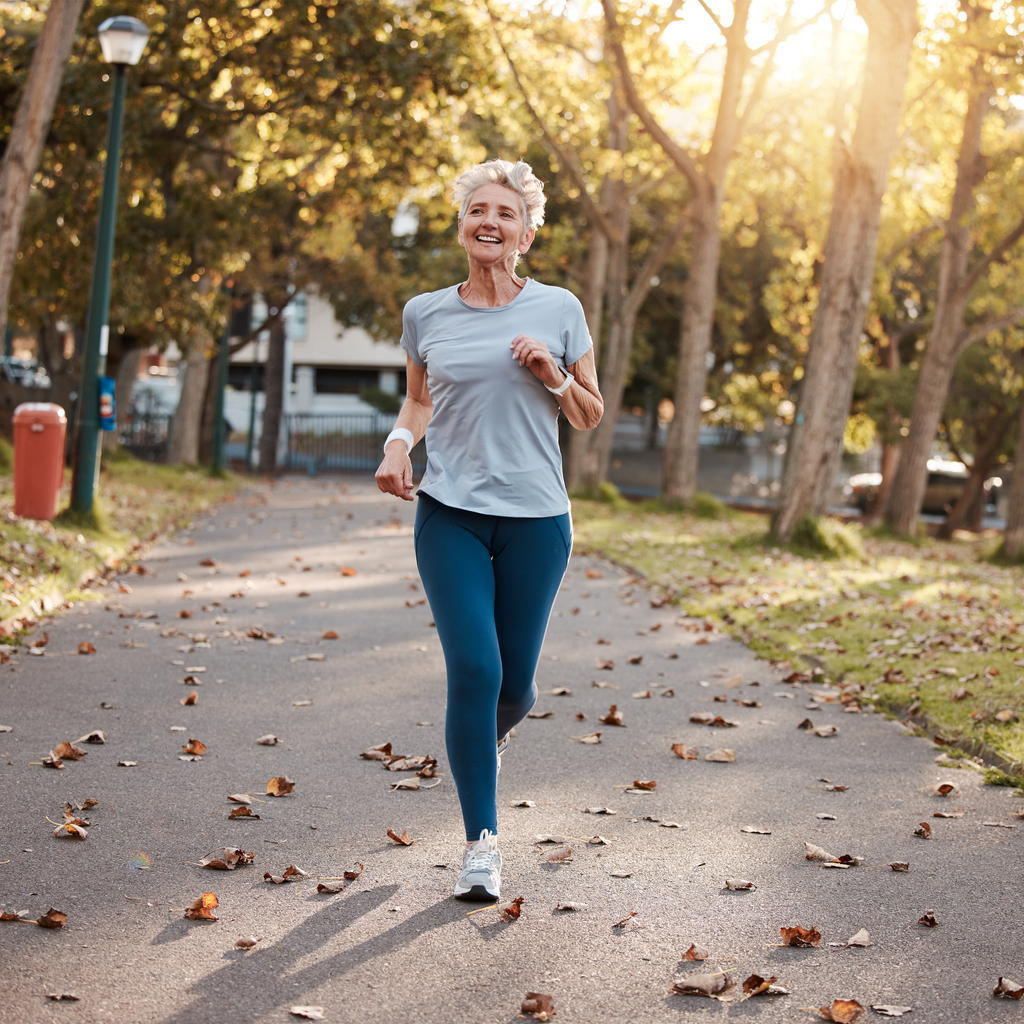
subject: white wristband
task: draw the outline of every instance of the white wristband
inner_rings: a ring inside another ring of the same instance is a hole
[[[544,385],[548,391],[555,395],[561,395],[567,391],[570,386],[575,380],[575,378],[565,370],[561,371],[565,374],[566,378],[558,388],[554,388],[546,384]]]
[[[413,448],[415,441],[413,433],[406,428],[399,427],[392,430],[384,442],[384,451],[387,452],[388,445],[395,440],[400,440],[404,441],[407,447],[407,454]]]

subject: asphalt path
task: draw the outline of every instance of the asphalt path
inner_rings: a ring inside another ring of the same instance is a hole
[[[0,922],[0,1021],[21,1024],[251,1024],[292,1020],[291,1006],[320,1006],[328,1022],[504,1023],[515,1020],[527,991],[552,995],[559,1022],[600,1022],[750,1019],[767,1023],[821,1019],[814,1009],[840,998],[911,1008],[908,1021],[956,1024],[1022,1020],[1024,1003],[991,997],[1000,975],[1024,982],[1020,798],[935,763],[936,748],[879,715],[845,713],[838,702],[811,699],[815,686],[791,683],[732,639],[661,606],[627,570],[576,554],[559,595],[538,673],[541,695],[535,718],[521,724],[505,757],[498,789],[504,896],[524,898],[518,921],[451,897],[461,858],[461,821],[443,747],[444,665],[415,569],[411,505],[380,496],[367,478],[299,479],[251,489],[148,553],[140,573],[113,575],[98,595],[48,623],[42,656],[15,650],[0,672],[0,832],[0,905],[35,919],[52,907],[69,915],[64,929]],[[388,741],[396,753],[437,757],[439,785],[391,792],[393,782],[415,778],[358,755]],[[675,980],[720,970],[739,984],[719,1000],[670,993]],[[39,763],[58,744],[98,729],[108,740],[58,771]],[[54,838],[66,802],[89,799],[87,839]],[[253,852],[253,863],[223,872],[198,866],[203,856],[225,845]],[[859,867],[829,869],[805,859],[805,842],[864,859]],[[752,974],[776,978],[791,994],[742,999],[741,983]],[[219,899],[216,922],[184,919],[184,907],[211,890]],[[781,947],[780,927],[817,928],[817,948]],[[229,819],[229,794],[249,794],[259,819]],[[551,863],[543,835],[563,836],[572,860]],[[360,862],[363,870],[341,893],[317,893]],[[807,717],[840,730],[827,739],[796,727]],[[740,724],[711,728],[688,720],[702,710]],[[277,799],[266,794],[268,779],[285,776],[295,791]],[[284,885],[264,881],[292,864],[307,873]],[[192,738],[207,745],[201,760],[180,760]],[[715,749],[735,750],[735,763],[704,761]],[[614,703],[624,717],[622,727],[599,722]],[[682,959],[692,943],[709,952],[704,963]],[[696,760],[674,757],[673,743],[698,748]],[[947,780],[960,791],[944,799],[929,789]],[[751,880],[757,888],[731,892],[725,879]],[[387,837],[389,827],[416,840],[401,847]],[[845,947],[864,928],[873,945]],[[628,792],[636,781],[658,783],[651,792]],[[920,821],[931,824],[932,839],[915,837]],[[259,939],[251,950],[235,949],[236,939]],[[937,927],[917,924],[931,910]],[[598,745],[577,740],[599,731]]]

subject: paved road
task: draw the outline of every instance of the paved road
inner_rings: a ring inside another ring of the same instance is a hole
[[[285,1022],[292,1004],[323,1006],[325,1020],[501,1024],[514,1020],[527,990],[552,994],[560,1022],[754,1018],[767,1024],[816,1019],[808,1009],[842,997],[912,1007],[913,1022],[1020,1021],[1024,1006],[990,997],[998,975],[1024,980],[1020,916],[1022,829],[1010,815],[1023,801],[935,764],[935,749],[878,716],[844,714],[835,703],[807,711],[808,692],[787,683],[737,643],[650,603],[643,586],[615,567],[574,556],[555,611],[539,673],[540,688],[569,687],[572,696],[542,695],[537,709],[553,717],[525,722],[505,758],[499,791],[506,896],[524,896],[521,920],[506,924],[493,909],[471,915],[450,896],[460,855],[460,819],[443,752],[443,660],[414,569],[410,506],[381,498],[366,479],[317,479],[250,491],[149,553],[146,574],[114,577],[98,602],[84,604],[49,624],[44,657],[17,652],[0,671],[0,778],[0,903],[35,917],[52,906],[69,914],[64,930],[0,922],[0,1021],[21,1024],[128,1022],[195,1024]],[[668,993],[674,979],[703,970],[776,976],[792,995],[720,1002]],[[441,784],[426,790],[388,792],[398,777],[357,754],[385,741],[400,753],[438,756]],[[100,728],[109,741],[58,772],[38,763],[56,744]],[[86,841],[52,837],[65,801],[96,798]],[[254,852],[254,864],[219,873],[195,865],[205,854],[227,844]],[[804,841],[865,858],[861,868],[829,870],[804,859]],[[780,926],[817,927],[823,938],[818,949],[779,947]],[[546,863],[533,838],[548,833],[568,836],[572,863]],[[182,909],[206,890],[220,897],[217,923],[184,920]],[[343,894],[319,895],[315,887],[360,861],[365,869]],[[250,793],[260,820],[227,820],[236,793]],[[710,728],[687,721],[698,710],[739,721],[738,728]],[[294,794],[276,799],[261,794],[277,775],[295,780]],[[805,716],[841,731],[827,740],[796,729]],[[294,863],[309,876],[282,886],[262,880]],[[180,761],[182,745],[194,737],[209,748],[201,761]],[[949,800],[924,789],[951,777],[961,790]],[[674,742],[698,747],[702,759],[681,761],[669,751]],[[703,966],[680,959],[692,942],[711,952]],[[872,935],[870,948],[838,948],[862,927]],[[624,729],[598,723],[614,702],[624,712]],[[703,761],[714,748],[735,748],[736,764]],[[725,890],[727,876],[754,881],[754,892]],[[417,840],[401,848],[385,837],[389,826]],[[650,795],[627,793],[634,780],[658,782]],[[236,938],[260,937],[251,952],[234,949]],[[922,820],[934,828],[928,842],[912,834]],[[81,1001],[51,1003],[46,994],[75,993]],[[932,812],[955,808],[964,817],[938,820]],[[281,737],[276,747],[255,744],[267,732]],[[574,913],[554,909],[565,900],[586,905]],[[599,746],[571,739],[598,730]],[[585,814],[586,807],[611,807],[615,816]],[[939,927],[915,924],[931,908]],[[76,653],[82,640],[96,645],[93,656]],[[254,626],[281,642],[248,637]],[[849,788],[829,792],[822,778]],[[179,703],[194,688],[196,705]]]

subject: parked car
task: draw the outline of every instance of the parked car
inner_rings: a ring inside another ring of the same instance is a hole
[[[0,356],[0,371],[7,380],[15,384],[26,387],[47,388],[51,387],[51,380],[45,369],[35,359],[27,360],[4,356]]]
[[[927,463],[928,473],[926,488],[921,507],[923,513],[945,515],[950,511],[965,487],[969,474],[968,467],[959,462],[931,458]],[[850,477],[844,488],[844,497],[849,504],[865,512],[876,495],[882,479],[880,472],[856,474]],[[994,476],[987,479],[984,484],[984,499],[987,512],[994,513],[1002,478]]]

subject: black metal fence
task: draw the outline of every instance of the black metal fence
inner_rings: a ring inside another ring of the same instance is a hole
[[[394,415],[379,413],[346,413],[333,415],[317,414],[289,414],[284,417],[282,427],[285,437],[283,468],[304,470],[312,474],[319,472],[345,470],[375,470],[383,457],[383,444],[394,423]],[[419,474],[425,466],[425,451],[422,442],[411,452],[414,470]]]
[[[119,437],[119,444],[139,458],[149,461],[166,461],[168,437],[172,416],[166,413],[142,412],[133,409],[129,411]]]

